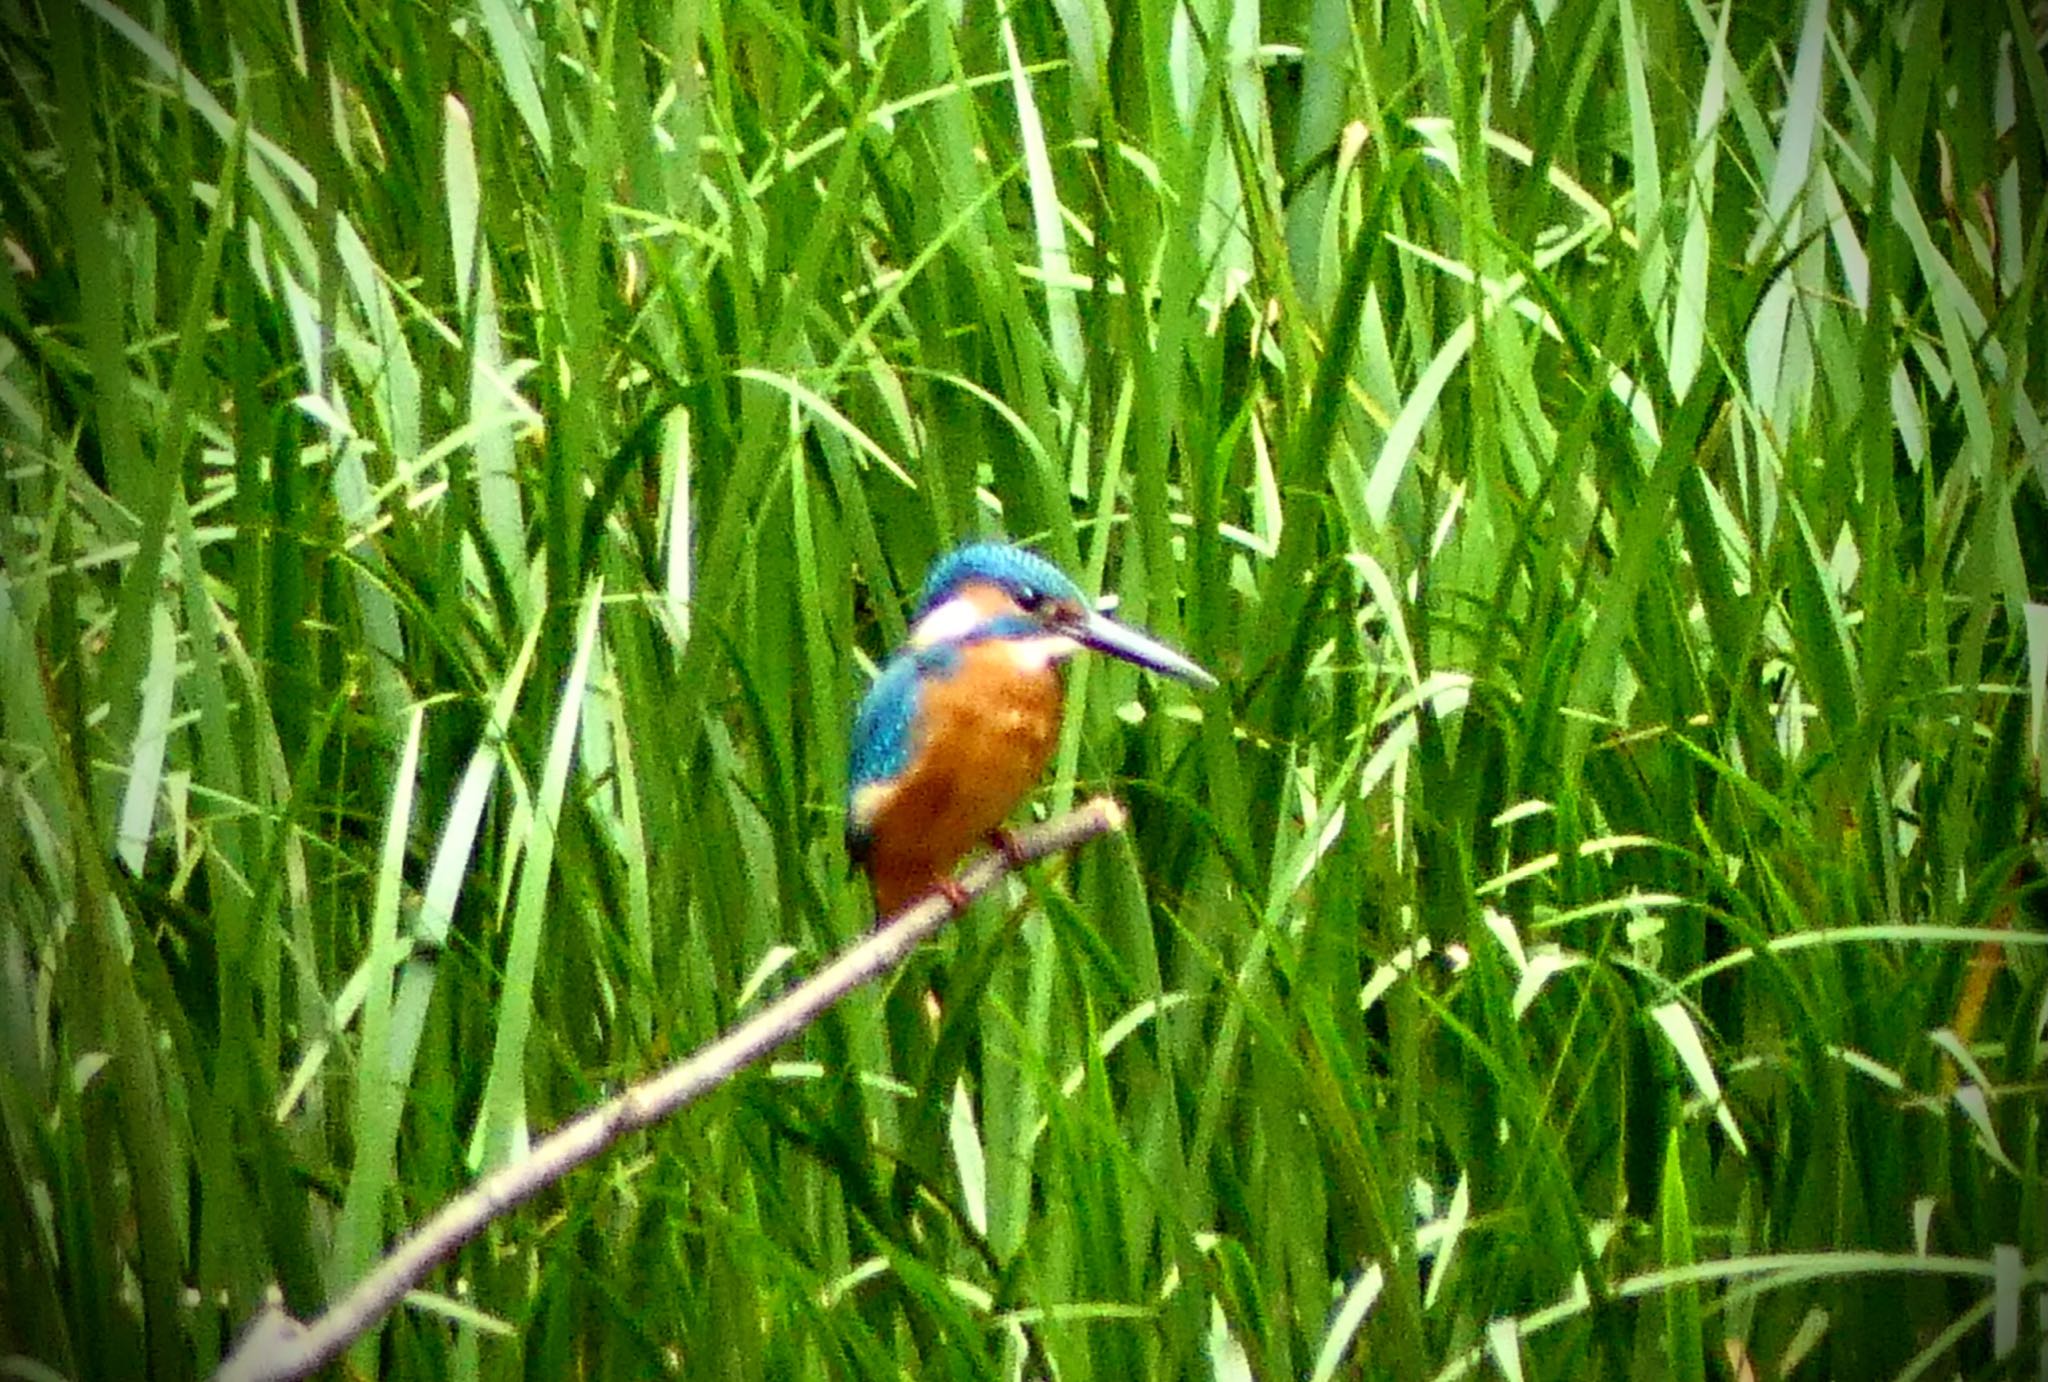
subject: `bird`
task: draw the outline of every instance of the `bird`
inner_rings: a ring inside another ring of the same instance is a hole
[[[929,892],[944,892],[956,907],[965,902],[950,874],[960,859],[984,840],[1009,849],[1003,823],[1038,781],[1058,737],[1065,695],[1060,667],[1083,650],[1102,652],[1203,689],[1215,688],[1218,679],[1196,663],[1148,635],[1096,611],[1078,585],[1055,564],[1025,547],[984,539],[957,547],[934,561],[920,590],[907,643],[889,658],[856,710],[850,757],[846,838],[849,857],[869,873],[879,923]]]

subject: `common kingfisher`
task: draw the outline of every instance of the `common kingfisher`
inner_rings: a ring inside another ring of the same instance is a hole
[[[1214,676],[1173,649],[1094,610],[1079,587],[1055,565],[1031,551],[1005,543],[984,540],[959,547],[934,562],[919,593],[908,643],[891,657],[857,709],[851,752],[847,844],[850,856],[870,872],[880,921],[930,890],[948,890],[954,865],[981,841],[1001,839],[1002,822],[1037,782],[1058,736],[1065,696],[1059,666],[1085,647],[1206,689],[1218,685]]]

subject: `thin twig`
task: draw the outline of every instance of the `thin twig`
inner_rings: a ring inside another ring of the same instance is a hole
[[[727,1081],[803,1031],[819,1015],[854,989],[894,969],[954,917],[954,905],[937,893],[907,909],[745,1021],[690,1056],[567,1123],[534,1145],[527,1156],[489,1174],[398,1245],[343,1298],[309,1324],[295,1320],[274,1297],[252,1319],[215,1376],[217,1382],[262,1382],[303,1377],[336,1358],[396,1305],[422,1278],[495,1220],[604,1151],[621,1137],[659,1121]],[[981,894],[1014,868],[1121,828],[1125,813],[1115,801],[1102,796],[1045,825],[1015,833],[1013,850],[988,852],[959,877],[961,902]]]

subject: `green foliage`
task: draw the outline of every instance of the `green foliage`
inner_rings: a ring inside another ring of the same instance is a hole
[[[1351,4],[766,5],[145,7],[46,0],[6,9],[5,255],[0,291],[0,1156],[0,1367],[26,1375],[180,1378],[208,1371],[272,1282],[302,1317],[357,1278],[387,1242],[537,1132],[707,1037],[870,922],[840,847],[848,714],[929,558],[974,533],[1028,539],[1226,680],[1201,699],[1107,663],[1078,666],[1050,805],[1105,786],[1132,806],[1132,831],[1015,885],[883,992],[860,996],[761,1071],[491,1229],[350,1355],[363,1376],[1528,1376],[2025,1376],[2048,1289],[2041,798],[2048,631],[2048,361],[2034,312],[2048,253],[2048,75],[2023,5]]]

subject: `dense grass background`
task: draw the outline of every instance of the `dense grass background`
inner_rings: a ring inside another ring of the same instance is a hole
[[[2033,1377],[2048,1371],[2043,774],[2048,620],[2048,351],[2038,306],[2048,239],[2048,20],[2019,0],[1980,4],[1063,0],[1056,4],[233,5],[34,0],[5,5],[0,359],[0,1148],[0,1372],[33,1378],[204,1374],[273,1280],[302,1315],[357,1278],[389,1239],[546,1127],[712,1034],[868,924],[839,842],[848,714],[930,556],[973,533],[1029,539],[1226,678],[1208,698],[1082,664],[1047,808],[1107,786],[1135,825],[981,907],[887,991],[853,1000],[798,1050],[496,1228],[351,1354],[353,1374],[437,1377]]]

